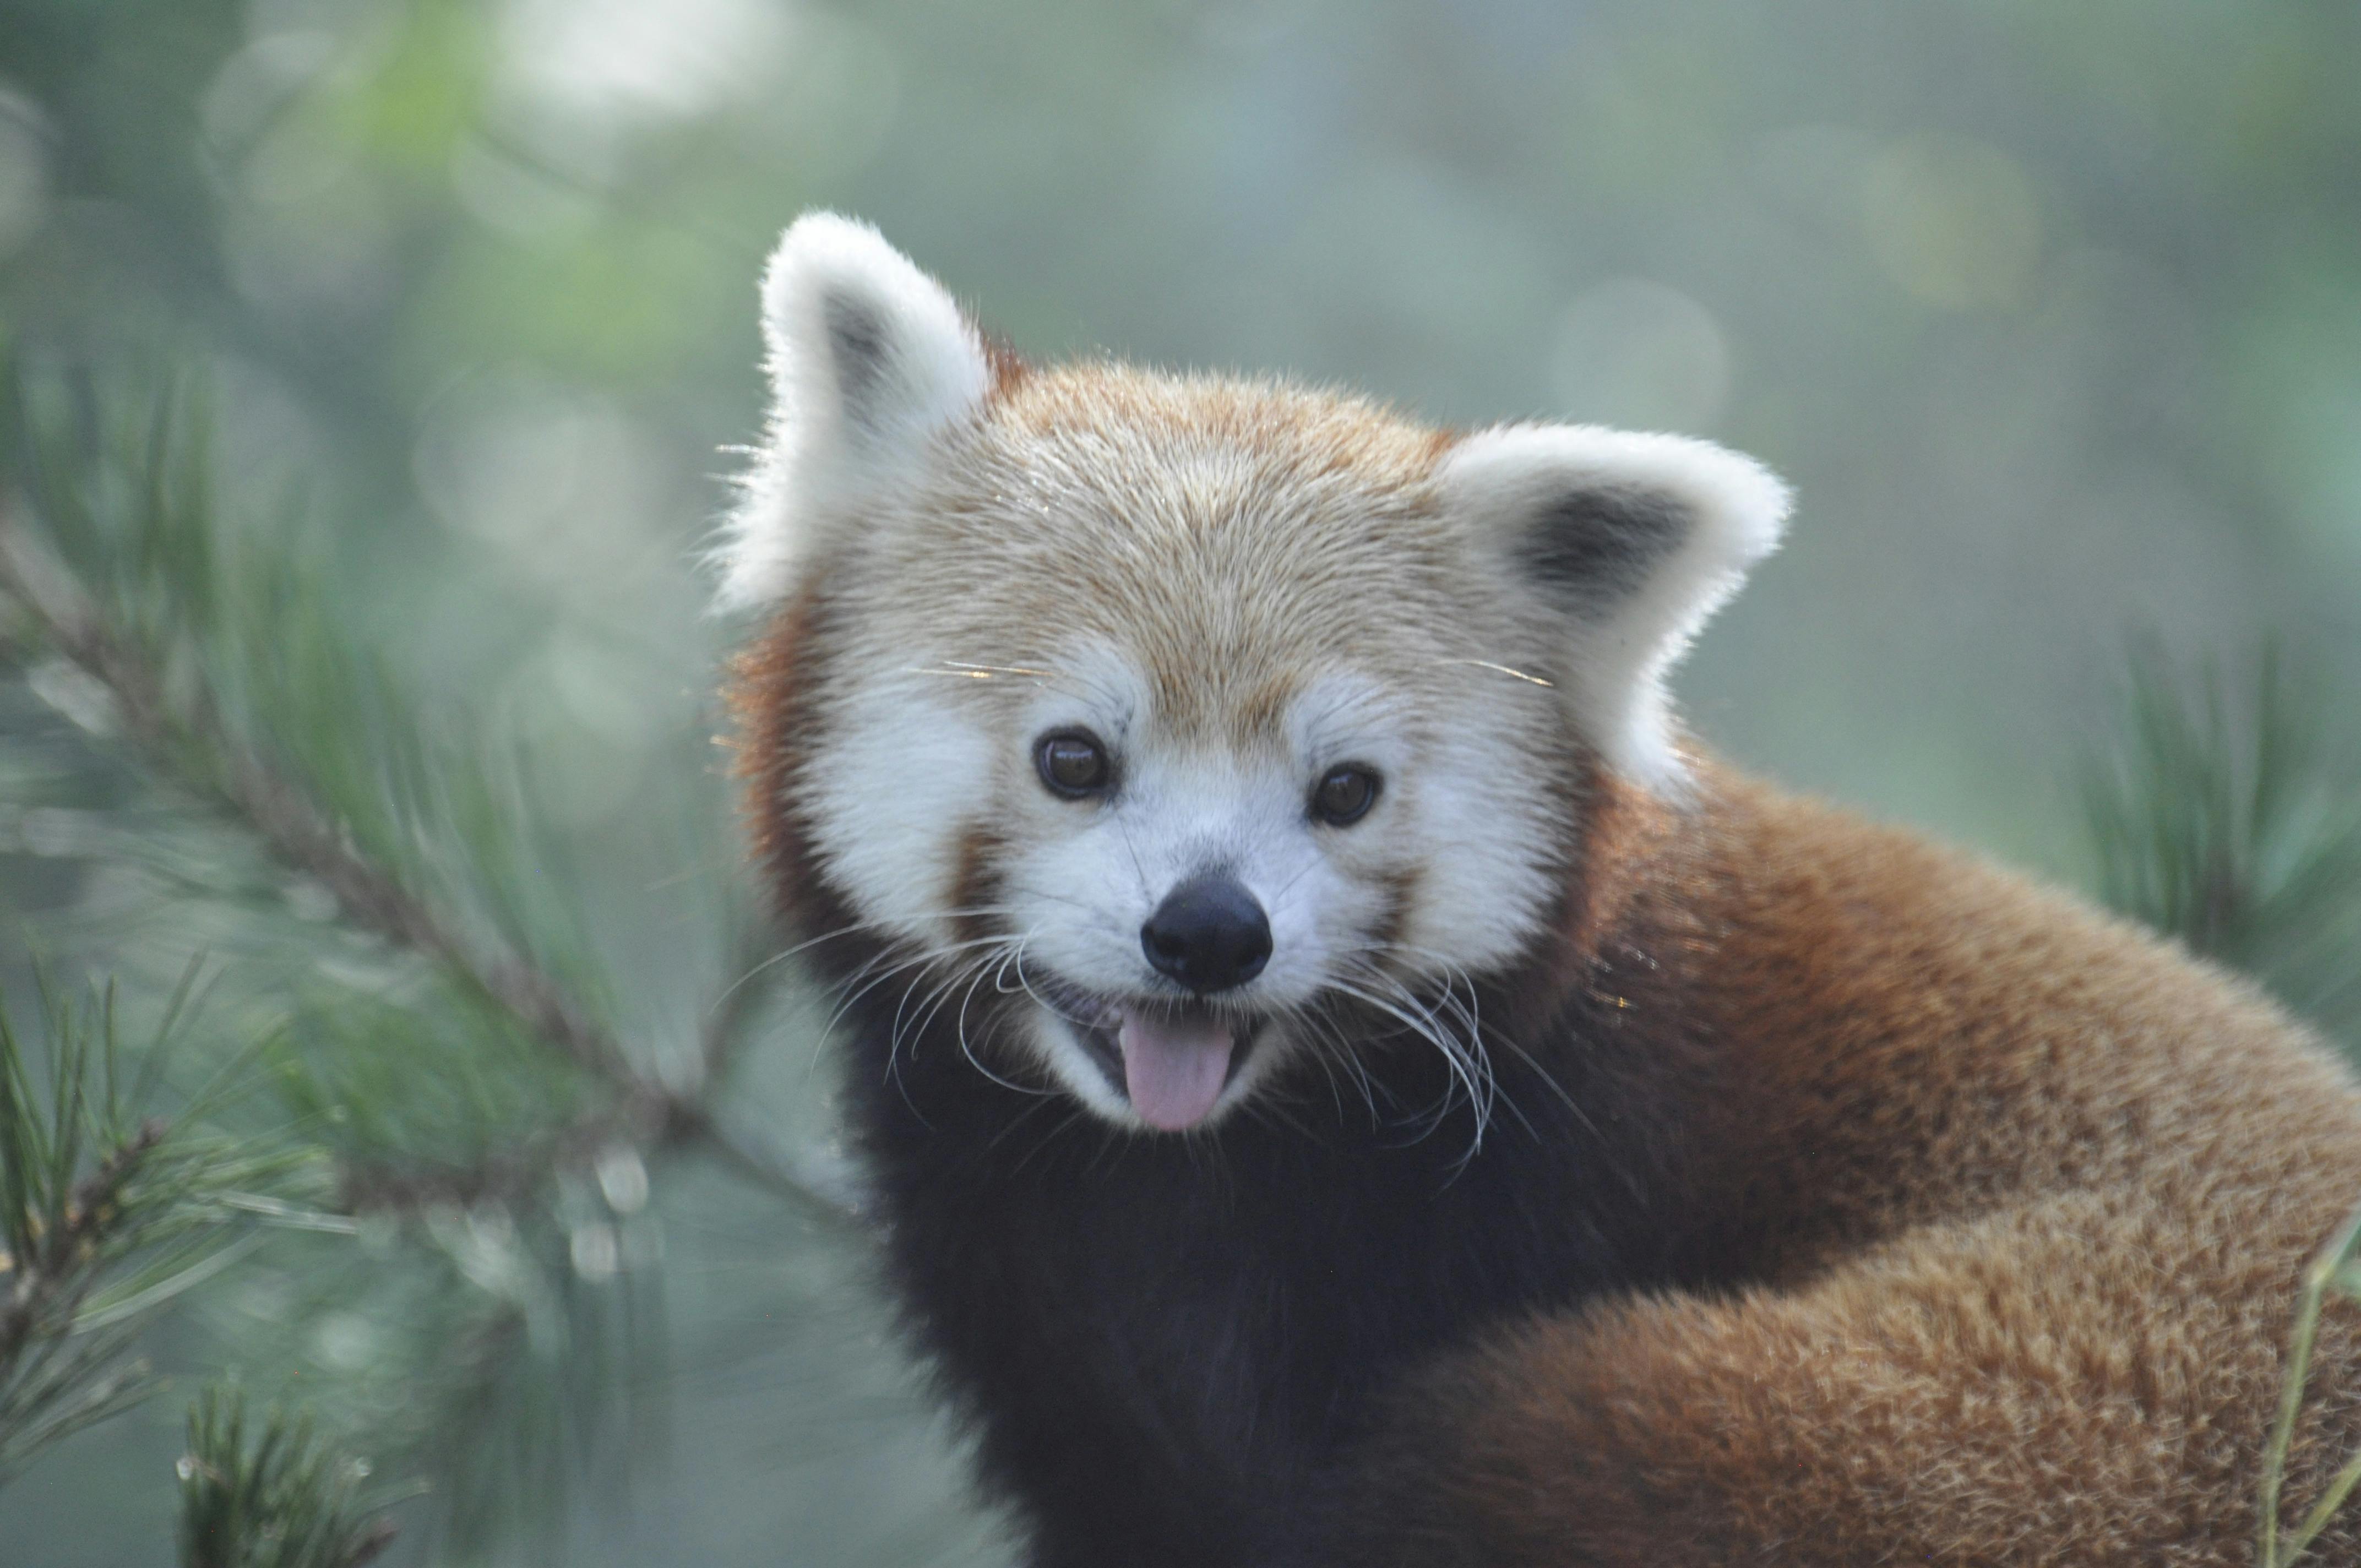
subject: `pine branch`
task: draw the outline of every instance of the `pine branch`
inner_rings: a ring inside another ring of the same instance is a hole
[[[50,1228],[29,1225],[23,1252],[10,1254],[0,1268],[14,1283],[7,1306],[0,1311],[0,1368],[13,1367],[37,1332],[66,1332],[96,1280],[85,1261],[98,1256],[121,1212],[118,1203],[121,1190],[166,1135],[166,1123],[153,1118],[105,1156],[97,1168],[74,1186]]]
[[[106,693],[122,735],[146,764],[192,788],[247,828],[275,860],[325,887],[348,922],[423,959],[604,1086],[614,1102],[468,1172],[353,1172],[347,1186],[357,1199],[394,1206],[464,1191],[512,1192],[530,1183],[534,1168],[623,1140],[653,1146],[700,1146],[817,1221],[841,1227],[862,1218],[849,1181],[817,1160],[770,1157],[719,1124],[698,1098],[642,1075],[613,1034],[583,1010],[554,972],[532,959],[526,941],[487,942],[423,892],[398,862],[422,828],[411,801],[450,799],[453,775],[477,772],[433,756],[406,729],[406,709],[381,675],[371,690],[391,734],[380,784],[401,793],[390,806],[356,801],[349,789],[335,809],[312,770],[286,765],[301,747],[265,751],[229,712],[210,644],[236,642],[223,628],[223,605],[237,596],[240,576],[265,583],[257,600],[274,612],[308,602],[282,562],[254,562],[230,573],[209,530],[203,476],[174,471],[176,443],[168,413],[159,413],[135,457],[142,475],[117,538],[79,541],[114,577],[114,592],[102,598],[36,533],[30,521],[0,494],[0,593],[16,603],[34,635]],[[698,1053],[708,1083],[725,1067],[743,1025],[749,993],[734,985],[710,1012]],[[286,694],[277,673],[247,671],[247,712],[319,702],[315,693]],[[38,490],[53,513],[75,511],[69,489],[52,474]],[[340,645],[313,628],[311,651],[338,669],[352,662]],[[348,757],[319,758],[313,764],[366,775],[370,764]],[[449,810],[472,822],[491,813],[472,795]],[[469,850],[505,865],[514,858],[505,843]],[[105,532],[91,516],[79,516],[83,536]],[[40,445],[29,430],[21,438],[28,455]]]
[[[44,991],[46,1060],[36,1072],[5,1004],[0,1004],[0,1480],[60,1438],[144,1399],[156,1387],[133,1342],[160,1308],[250,1251],[264,1217],[327,1229],[344,1223],[296,1201],[311,1187],[303,1151],[210,1138],[190,1129],[202,1101],[173,1122],[154,1115],[137,1120],[118,1082],[115,1014],[111,994],[78,1010]],[[149,1048],[149,1059],[169,1044],[190,989],[185,983]]]
[[[236,1393],[208,1388],[190,1412],[188,1449],[177,1466],[181,1481],[180,1558],[181,1568],[361,1568],[380,1557],[395,1540],[395,1527],[381,1513],[385,1500],[363,1501],[358,1489],[370,1472],[365,1462],[337,1458],[315,1440],[310,1422],[272,1409],[253,1444],[247,1442],[245,1399]]]
[[[504,1008],[533,1034],[616,1087],[648,1092],[611,1036],[582,1016],[551,978],[517,957],[478,954],[392,874],[357,853],[349,838],[287,776],[247,748],[224,719],[209,691],[201,688],[178,703],[167,696],[161,674],[130,641],[111,630],[58,562],[44,559],[31,533],[9,513],[0,510],[0,588],[19,602],[50,646],[102,685],[115,701],[126,734],[149,762],[177,772],[247,825],[282,864],[313,877],[336,897],[341,912],[358,927],[431,959]],[[221,766],[195,778],[180,763],[191,755],[219,758]],[[660,1091],[647,1108],[663,1120]]]
[[[2276,656],[2265,654],[2246,692],[2240,692],[2210,663],[2192,674],[2180,669],[2151,641],[2134,648],[2122,723],[2082,764],[2081,784],[2086,822],[2098,861],[2100,895],[2108,905],[2184,941],[2194,951],[2254,974],[2288,1003],[2357,1049],[2361,1045],[2361,784],[2331,765],[2316,735],[2318,713],[2334,708],[2302,701]]]

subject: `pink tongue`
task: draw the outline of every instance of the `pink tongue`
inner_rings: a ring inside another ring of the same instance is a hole
[[[1126,1008],[1123,1014],[1118,1037],[1128,1094],[1136,1113],[1151,1126],[1176,1132],[1196,1125],[1210,1112],[1224,1084],[1235,1039],[1229,1025],[1209,1017],[1150,1017]]]

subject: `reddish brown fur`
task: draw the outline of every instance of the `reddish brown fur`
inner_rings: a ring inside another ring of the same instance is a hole
[[[783,907],[792,912],[798,890],[817,891],[808,862],[807,826],[796,817],[792,802],[794,772],[809,751],[814,716],[805,699],[813,687],[810,662],[822,598],[816,590],[807,589],[774,617],[766,633],[731,660],[724,696],[734,730],[726,742],[733,751],[733,770],[744,787],[750,842],[758,863],[765,869]]]
[[[980,821],[970,824],[960,835],[949,903],[952,927],[961,941],[981,940],[997,928],[998,922],[979,913],[995,902],[994,894],[998,884],[997,860],[1005,848],[999,833],[987,822]]]
[[[1593,874],[1629,907],[1592,958],[1632,1021],[1628,1039],[1584,1046],[1649,1051],[1669,1019],[1706,1038],[1717,1090],[1699,1105],[1697,1184],[1680,1198],[1768,1283],[1730,1297],[1631,1299],[1511,1329],[1430,1369],[1398,1402],[1394,1436],[1373,1455],[1371,1561],[1407,1563],[2210,1564],[2250,1562],[2261,1454],[2301,1266],[2361,1192],[2361,1104],[2347,1076],[2253,992],[2156,941],[1980,864],[1717,771],[1679,832],[1640,836]],[[2320,1385],[2300,1432],[2287,1497],[2297,1515],[2361,1436],[2355,1312],[2337,1308],[2323,1332]],[[2361,1553],[2361,1526],[2342,1519],[2318,1548],[2326,1563]]]
[[[1415,868],[1405,867],[1388,873],[1381,879],[1385,892],[1385,902],[1379,914],[1370,928],[1368,941],[1373,949],[1383,951],[1401,940],[1418,892],[1419,873]]]
[[[992,334],[982,334],[980,337],[991,375],[990,395],[995,398],[1013,390],[1029,373],[1030,367],[1005,339]]]

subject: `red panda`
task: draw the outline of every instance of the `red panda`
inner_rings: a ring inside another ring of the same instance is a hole
[[[1677,727],[1664,678],[1701,624],[1779,539],[1788,492],[1755,462],[1701,441],[1570,425],[1431,431],[1364,401],[1286,384],[1020,362],[866,225],[813,214],[786,231],[762,293],[776,414],[718,554],[724,605],[766,620],[736,666],[732,696],[756,850],[809,959],[845,999],[845,1103],[884,1216],[884,1266],[911,1336],[974,1434],[977,1472],[1043,1568],[1503,1564],[2224,1564],[2247,1563],[2289,1309],[2307,1255],[2361,1192],[2361,1094],[2322,1047],[2248,986],[2060,894],[1734,773]],[[2353,1317],[2331,1312],[2288,1488],[2308,1499],[2361,1436]],[[2361,1531],[2340,1520],[2316,1550],[2355,1562]]]

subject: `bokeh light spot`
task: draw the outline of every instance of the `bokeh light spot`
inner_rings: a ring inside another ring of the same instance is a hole
[[[1872,255],[1903,291],[1929,304],[1949,309],[2012,305],[2022,300],[2039,250],[2039,211],[2030,181],[2014,159],[1985,144],[1960,137],[1911,137],[1888,148],[1869,165],[1862,186],[1862,219]]]
[[[1726,406],[1731,384],[1731,358],[1724,333],[1711,313],[1689,296],[1659,282],[1627,277],[1599,283],[1576,298],[1559,317],[1552,362],[1552,379],[1560,411],[1574,419],[1660,430],[1702,431],[1713,428]]]

